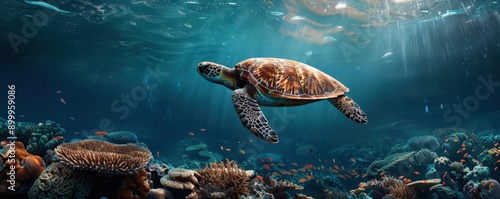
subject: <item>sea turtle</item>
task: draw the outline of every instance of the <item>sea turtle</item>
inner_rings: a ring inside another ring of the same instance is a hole
[[[358,123],[367,124],[367,118],[365,112],[350,98],[343,93],[350,91],[347,87],[332,77],[313,67],[306,64],[291,60],[276,58],[250,58],[236,64],[232,69],[216,63],[210,62],[200,62],[196,70],[207,80],[211,82],[221,84],[233,91],[232,96],[232,100],[237,113],[243,125],[259,138],[272,143],[278,143],[278,138],[277,133],[269,126],[268,121],[259,106],[293,106],[302,105],[321,100],[327,100],[343,113],[346,117]]]

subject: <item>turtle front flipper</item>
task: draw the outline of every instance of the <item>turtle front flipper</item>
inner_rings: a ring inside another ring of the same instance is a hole
[[[237,113],[238,114],[243,125],[254,134],[261,139],[265,140],[272,143],[278,143],[277,133],[269,126],[268,121],[263,113],[260,108],[254,96],[247,92],[252,89],[246,87],[246,88],[237,89],[233,91],[232,97],[233,103]]]
[[[366,114],[355,101],[351,98],[345,95],[340,95],[339,97],[327,99],[331,103],[339,110],[349,119],[358,123],[364,124],[368,123]]]

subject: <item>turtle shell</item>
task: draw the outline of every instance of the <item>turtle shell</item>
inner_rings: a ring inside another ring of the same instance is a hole
[[[252,58],[243,61],[235,65],[236,74],[243,80],[253,85],[263,94],[272,97],[290,99],[313,100],[317,100],[337,97],[349,91],[349,89],[332,77],[313,67],[306,64],[291,60],[272,58]]]

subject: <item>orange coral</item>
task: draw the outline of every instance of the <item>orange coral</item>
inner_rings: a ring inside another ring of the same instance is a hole
[[[7,174],[12,170],[8,169],[12,166],[14,167],[15,175],[15,184],[14,189],[16,190],[20,187],[21,183],[31,178],[38,178],[45,169],[45,165],[43,159],[39,156],[31,154],[27,152],[23,143],[21,142],[16,142],[10,145],[6,145],[0,154],[0,156],[5,165],[5,169],[0,173],[0,179],[1,183],[0,188],[0,194],[6,193],[8,190],[8,186],[11,185],[8,181],[11,176]],[[11,154],[15,154],[14,161],[10,161],[9,155],[13,155]],[[16,192],[12,192],[12,194],[16,194]]]
[[[122,187],[118,190],[117,194],[117,198],[120,199],[146,199],[150,188],[147,177],[147,173],[145,169],[140,169],[137,173],[130,176],[125,177],[122,182]]]

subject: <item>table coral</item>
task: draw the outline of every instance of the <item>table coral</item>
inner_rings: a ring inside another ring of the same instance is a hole
[[[176,168],[169,170],[167,175],[163,176],[160,181],[163,186],[176,189],[190,189],[188,190],[194,189],[195,185],[198,184],[198,179],[194,176],[195,172],[193,170],[189,170],[180,168]]]
[[[134,144],[126,144],[120,145],[98,140],[82,140],[82,141],[71,143],[66,143],[62,144],[55,149],[56,154],[60,158],[62,163],[78,168],[86,169],[104,173],[118,174],[127,175],[135,173],[146,166],[146,165],[152,157],[151,152],[144,147],[138,146]]]

